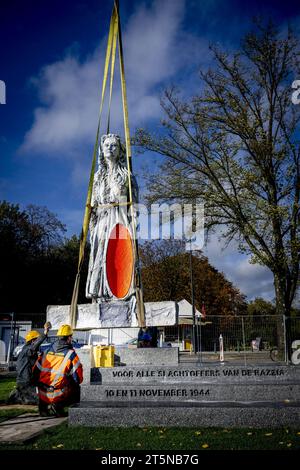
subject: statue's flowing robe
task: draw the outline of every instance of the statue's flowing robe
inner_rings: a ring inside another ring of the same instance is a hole
[[[95,173],[91,203],[92,207],[90,225],[90,239],[91,249],[89,262],[88,275],[86,286],[86,296],[99,302],[113,300],[114,297],[109,287],[106,270],[106,255],[109,238],[116,224],[122,223],[128,230],[133,240],[133,229],[131,223],[131,211],[130,206],[125,203],[129,201],[128,194],[128,172],[126,168],[121,166],[116,166],[111,174],[105,169],[101,168]],[[132,177],[133,201],[137,202],[137,185],[135,179]],[[132,282],[129,290],[124,300],[128,299],[135,293],[134,282]]]

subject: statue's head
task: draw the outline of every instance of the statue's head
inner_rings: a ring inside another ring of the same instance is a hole
[[[125,150],[122,144],[119,136],[115,134],[107,134],[102,136],[99,148],[99,166],[103,165],[107,165],[108,162],[117,163],[124,167],[125,163]]]

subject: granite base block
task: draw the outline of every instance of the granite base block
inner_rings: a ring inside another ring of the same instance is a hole
[[[163,365],[170,366],[178,365],[179,361],[179,348],[175,347],[171,348],[136,348],[132,349],[124,347],[115,346],[115,354],[116,358],[120,365],[124,365],[131,366],[131,365],[140,366],[150,365],[157,366]]]
[[[83,367],[83,380],[82,384],[90,384],[91,380],[91,374],[92,358],[92,354],[91,347],[86,347],[77,349],[76,350],[77,355],[78,353],[79,359]]]
[[[187,427],[250,427],[259,428],[263,427],[274,428],[285,426],[299,429],[300,421],[300,402],[285,406],[280,403],[268,403],[247,405],[243,403],[228,404],[222,402],[210,404],[199,403],[198,405],[179,402],[168,403],[155,402],[150,404],[141,402],[127,404],[105,403],[82,402],[81,405],[69,408],[69,426],[105,426],[129,427],[136,426],[155,426],[172,427],[176,426]]]

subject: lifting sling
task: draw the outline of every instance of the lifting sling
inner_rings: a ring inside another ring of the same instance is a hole
[[[77,307],[80,278],[80,274],[84,258],[84,254],[87,238],[91,213],[91,202],[96,161],[97,152],[99,144],[99,139],[101,119],[102,114],[109,67],[110,65],[110,85],[108,110],[107,133],[109,133],[110,123],[110,111],[117,45],[118,41],[119,55],[119,60],[121,83],[124,127],[126,150],[126,158],[128,173],[128,184],[129,200],[128,204],[130,208],[133,232],[134,249],[135,259],[138,260],[138,249],[136,233],[135,219],[133,209],[132,185],[131,178],[132,173],[131,156],[131,148],[129,126],[125,75],[123,50],[120,19],[119,12],[119,5],[117,0],[115,0],[111,17],[109,31],[106,53],[100,105],[99,117],[94,148],[86,202],[82,230],[81,230],[79,254],[78,264],[70,308],[70,323],[72,328],[76,328]],[[135,280],[138,324],[140,327],[145,326],[145,315],[143,297],[140,275],[135,271]]]

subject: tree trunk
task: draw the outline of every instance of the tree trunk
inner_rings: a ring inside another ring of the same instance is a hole
[[[287,292],[286,280],[285,279],[285,274],[281,273],[274,273],[274,281],[276,304],[276,314],[278,315],[277,330],[277,337],[279,356],[284,357],[285,346],[286,344],[287,355],[289,360],[291,357],[291,346],[290,321],[290,317],[291,307],[287,301],[286,303],[286,299],[289,299],[289,292]]]

